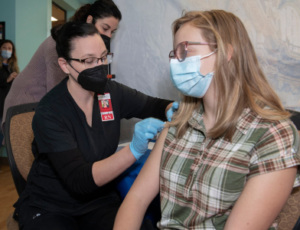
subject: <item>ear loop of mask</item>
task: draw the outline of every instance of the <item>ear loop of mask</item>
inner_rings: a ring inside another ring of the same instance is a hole
[[[79,72],[72,66],[70,62],[67,63],[71,66],[71,68],[74,70],[79,74]],[[70,72],[69,75],[70,76],[78,83],[78,82],[75,78]]]
[[[215,50],[208,54],[201,57],[200,60],[201,60],[212,55],[213,54],[218,50],[216,48]]]

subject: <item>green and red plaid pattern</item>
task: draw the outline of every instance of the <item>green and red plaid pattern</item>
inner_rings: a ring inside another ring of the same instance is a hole
[[[160,182],[160,188],[162,219],[158,224],[161,229],[219,229],[223,228],[234,204],[239,197],[248,179],[254,176],[287,168],[300,164],[299,137],[296,128],[290,120],[274,121],[263,119],[248,109],[244,110],[238,121],[236,130],[231,143],[223,138],[213,139],[206,137],[201,108],[198,112],[195,111],[189,121],[189,127],[182,139],[175,139],[176,128],[170,127],[165,142],[161,163]],[[300,186],[300,177],[298,173],[294,186]],[[270,229],[277,229],[275,223]]]

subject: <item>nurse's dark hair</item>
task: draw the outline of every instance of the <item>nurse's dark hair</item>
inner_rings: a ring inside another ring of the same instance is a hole
[[[70,21],[82,22],[86,22],[88,16],[90,15],[94,18],[93,19],[92,23],[95,24],[96,20],[112,16],[120,21],[122,18],[121,12],[120,11],[116,5],[112,0],[98,0],[91,4],[86,4],[81,7],[75,12],[74,16],[70,18]]]
[[[99,34],[100,37],[100,35],[98,31],[94,25],[89,23],[75,22],[67,22],[65,24],[55,28],[56,29],[51,30],[51,34],[54,39],[56,42],[56,49],[58,56],[58,57],[62,57],[66,59],[66,60],[70,58],[70,55],[69,55],[73,48],[72,43],[72,41],[76,38],[82,37],[91,36],[95,34]]]

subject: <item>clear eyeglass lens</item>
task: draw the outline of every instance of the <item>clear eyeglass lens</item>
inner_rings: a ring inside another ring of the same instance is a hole
[[[91,68],[96,66],[98,62],[98,59],[94,57],[90,57],[90,58],[85,59],[84,63],[86,68]]]
[[[107,60],[107,56],[104,56],[98,59],[98,62],[99,60],[101,64],[107,64],[108,63]]]
[[[182,43],[178,45],[176,49],[176,54],[179,61],[184,61],[186,57],[186,52],[185,45],[186,44]]]
[[[102,58],[91,57],[84,60],[84,64],[86,68],[91,68],[97,66],[99,62],[102,64],[110,64],[112,62],[113,56],[112,54],[108,54],[108,55],[101,57]]]

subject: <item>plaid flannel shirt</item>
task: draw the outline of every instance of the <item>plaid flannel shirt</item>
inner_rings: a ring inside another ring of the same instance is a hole
[[[298,133],[293,123],[289,120],[276,121],[272,122],[262,118],[246,108],[238,120],[237,127],[231,143],[223,138],[213,139],[206,137],[202,114],[202,109],[195,111],[189,121],[189,128],[181,139],[175,139],[176,128],[170,127],[166,138],[161,162],[160,181],[160,189],[162,218],[158,225],[161,229],[223,229],[229,216],[234,204],[239,197],[248,179],[258,175],[295,166],[300,164],[299,141]],[[298,172],[294,186],[300,186],[300,176]],[[277,229],[275,222],[270,229]]]

